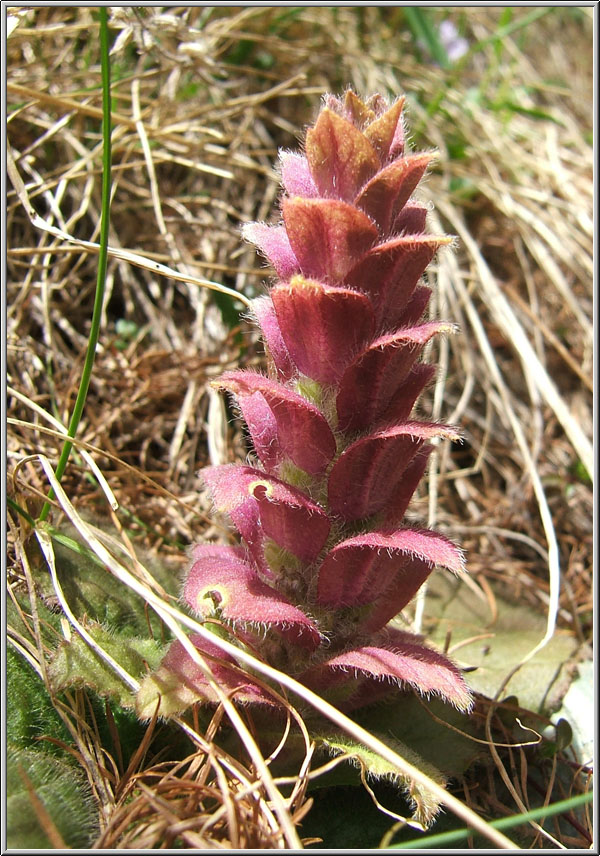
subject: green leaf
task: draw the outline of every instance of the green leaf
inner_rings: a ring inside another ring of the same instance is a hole
[[[486,598],[481,599],[466,585],[441,573],[432,578],[427,595],[426,608],[428,637],[442,647],[450,632],[450,654],[463,666],[476,667],[466,676],[471,689],[493,698],[510,671],[539,643],[545,632],[546,624],[545,618],[523,602],[511,603],[496,595],[497,619],[493,621]],[[578,646],[576,638],[569,632],[557,628],[553,637],[544,648],[517,670],[503,690],[503,696],[516,695],[521,706],[537,713],[547,713],[556,709],[570,682],[569,667]],[[463,641],[454,654],[453,648]]]
[[[53,690],[57,692],[73,686],[77,687],[88,686],[104,697],[108,696],[116,700],[122,707],[131,708],[134,704],[134,697],[129,686],[100,655],[95,652],[80,636],[74,634],[71,640],[61,642],[47,670]],[[161,658],[162,646],[153,639],[133,637],[127,632],[122,633],[110,630],[98,624],[89,624],[85,627],[96,643],[134,678],[141,679],[149,669],[156,668]]]
[[[556,725],[556,742],[559,750],[564,751],[572,743],[573,737],[573,730],[567,719],[560,718]]]
[[[17,747],[26,748],[39,745],[38,738],[48,735],[70,742],[70,735],[53,706],[41,680],[31,666],[8,645],[6,653],[6,737],[8,742]],[[59,754],[60,749],[50,743],[44,743],[45,751]]]
[[[355,714],[357,722],[388,745],[401,756],[440,785],[444,785],[447,779],[460,776],[481,753],[481,745],[468,737],[475,732],[475,723],[467,716],[438,700],[423,702],[410,693],[399,694],[392,700],[363,709]],[[406,796],[413,812],[413,819],[425,827],[430,826],[440,807],[437,800],[426,787],[416,783],[369,749],[341,733],[330,733],[326,726],[319,725],[311,729],[311,734],[319,749],[333,755],[348,753],[353,755],[355,767],[362,765],[370,780],[384,780],[395,784]],[[334,779],[336,783],[352,781],[352,777],[344,776],[338,769]],[[467,736],[459,734],[449,726],[465,731]],[[333,778],[319,784],[332,784]]]
[[[482,753],[482,745],[469,738],[476,736],[475,720],[437,699],[423,701],[414,695],[398,694],[390,701],[361,710],[356,718],[363,727],[391,735],[427,763],[438,769],[444,777],[453,778],[460,776]],[[458,729],[468,736],[463,736],[452,729]]]
[[[96,829],[96,814],[89,786],[83,772],[75,767],[71,761],[51,756],[45,753],[8,744],[6,756],[6,840],[8,849],[30,849],[36,851],[55,847],[46,834],[23,778],[23,772],[67,847],[77,849],[89,848]]]
[[[340,853],[356,850],[367,851],[376,850],[382,837],[390,827],[392,820],[380,811],[364,788],[347,786],[328,787],[315,791],[311,783],[310,792],[313,803],[311,809],[302,821],[301,831],[302,837],[321,839],[322,843],[317,844],[318,852],[323,853],[330,849]],[[372,787],[382,805],[397,808],[398,794],[391,790],[391,786],[377,783]],[[310,853],[313,847],[308,846],[306,851]],[[413,837],[416,831],[411,828],[410,832]]]
[[[562,701],[562,705],[552,719],[556,724],[556,743],[560,748],[564,748],[566,740],[570,737],[573,743],[573,748],[582,763],[586,763],[593,757],[594,751],[593,743],[594,739],[595,704],[594,681],[594,664],[590,659],[578,664],[577,669],[577,676],[571,684]]]
[[[148,609],[144,600],[110,573],[90,550],[65,532],[52,532],[57,574],[67,602],[77,618],[85,616],[98,623],[117,628],[121,636],[129,635],[146,637],[153,635],[160,639],[162,631],[161,625],[153,610]],[[55,599],[55,594],[50,577],[44,566],[35,575],[44,597]],[[172,580],[170,588],[174,588],[176,580]]]
[[[350,763],[363,768],[369,779],[390,781],[403,791],[411,806],[413,820],[425,827],[430,825],[440,808],[437,798],[424,786],[400,772],[396,766],[391,764],[367,747],[342,733],[332,734],[313,734],[312,736],[318,746],[333,756],[344,754],[351,755]],[[432,764],[423,760],[418,754],[398,740],[386,734],[370,729],[372,734],[380,739],[410,763],[417,767],[436,783],[442,787],[445,783],[445,779],[438,769]]]

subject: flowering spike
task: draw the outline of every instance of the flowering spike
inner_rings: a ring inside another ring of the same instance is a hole
[[[402,97],[390,105],[380,94],[363,101],[351,89],[342,97],[326,96],[319,117],[307,133],[305,153],[279,152],[283,187],[278,224],[249,223],[242,233],[268,257],[278,276],[269,293],[253,301],[253,312],[261,328],[267,356],[268,376],[249,370],[227,372],[214,384],[234,394],[253,444],[254,464],[211,467],[203,473],[218,509],[227,513],[242,539],[244,547],[198,546],[183,591],[190,606],[206,618],[234,625],[237,638],[265,659],[350,709],[371,702],[379,694],[403,687],[436,694],[465,711],[471,698],[458,669],[415,636],[390,630],[387,623],[408,604],[437,564],[457,573],[464,567],[460,549],[439,533],[406,526],[402,518],[425,470],[434,440],[459,437],[456,429],[427,422],[411,414],[417,398],[436,371],[419,360],[427,342],[454,329],[450,323],[424,317],[432,291],[419,280],[438,249],[452,242],[448,236],[426,234],[427,207],[412,198],[433,154],[406,152]],[[176,642],[159,670],[161,682],[169,665],[178,677],[164,691],[176,695],[172,710],[186,698],[215,700],[203,678]],[[244,684],[225,657],[217,677],[243,701],[265,702],[257,683]]]

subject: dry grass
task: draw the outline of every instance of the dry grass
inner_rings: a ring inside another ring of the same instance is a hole
[[[592,281],[591,10],[554,9],[538,23],[494,43],[501,8],[464,9],[468,39],[490,40],[456,73],[419,60],[399,7],[337,8],[143,8],[113,8],[111,24],[118,36],[113,51],[113,190],[110,247],[137,253],[148,261],[145,268],[111,257],[102,329],[90,393],[78,437],[94,449],[94,459],[121,509],[109,525],[128,550],[183,568],[188,545],[201,538],[226,537],[223,521],[213,519],[197,473],[204,464],[238,460],[246,455],[242,431],[207,384],[227,367],[261,365],[262,352],[254,332],[243,320],[226,322],[242,305],[220,298],[221,311],[200,281],[215,280],[249,298],[260,292],[266,274],[238,233],[243,221],[272,218],[279,189],[273,167],[278,147],[293,148],[325,90],[407,92],[410,123],[419,146],[437,148],[441,156],[424,189],[435,208],[430,226],[458,235],[455,251],[441,254],[431,276],[437,287],[433,312],[460,322],[461,332],[429,354],[443,369],[422,410],[464,427],[465,445],[441,448],[414,513],[463,542],[474,584],[528,603],[548,617],[548,636],[556,622],[590,644],[592,631],[592,489],[592,379]],[[7,333],[9,494],[35,518],[49,486],[37,454],[55,462],[60,451],[60,424],[67,425],[76,394],[94,300],[96,252],[34,227],[14,191],[7,198],[8,285]],[[98,24],[88,7],[13,8],[15,27],[8,41],[8,145],[31,202],[46,224],[81,241],[98,242],[101,160]],[[207,754],[172,765],[147,766],[132,775],[127,805],[115,797],[115,780],[102,786],[111,806],[96,846],[145,847],[175,824],[184,847],[282,847],[287,840],[268,823],[271,794],[252,790],[256,767],[233,781],[231,770],[207,777]],[[109,519],[106,495],[77,451],[62,483],[72,505],[87,519]],[[8,534],[11,583],[24,586],[24,542],[31,532],[14,524]],[[480,809],[515,812],[515,802],[488,791]],[[182,278],[156,276],[154,261],[176,270]],[[305,809],[302,800],[287,809],[295,824]],[[136,826],[126,829],[123,812],[131,810]],[[31,641],[31,661],[43,659]]]

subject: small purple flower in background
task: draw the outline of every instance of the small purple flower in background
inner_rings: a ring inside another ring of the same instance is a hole
[[[472,706],[471,695],[458,668],[447,657],[429,648],[420,637],[387,624],[406,606],[437,565],[459,574],[463,568],[462,551],[442,534],[405,524],[405,511],[426,467],[433,440],[460,436],[454,427],[424,421],[412,413],[416,400],[436,370],[418,359],[433,336],[452,332],[454,324],[424,318],[431,292],[419,279],[437,251],[452,239],[425,233],[426,208],[412,197],[434,153],[406,153],[402,97],[390,105],[378,94],[364,102],[349,90],[342,99],[327,95],[315,124],[307,132],[304,153],[280,152],[283,188],[279,224],[248,223],[243,236],[258,245],[279,276],[269,293],[254,301],[254,315],[261,329],[268,359],[268,374],[245,370],[226,372],[216,384],[234,396],[253,443],[249,464],[208,467],[203,473],[217,510],[227,514],[241,537],[241,546],[196,545],[183,594],[190,608],[203,619],[224,624],[235,640],[347,711],[404,688],[438,696],[465,712]],[[216,700],[204,676],[179,642],[173,643],[157,674],[180,682],[179,701]],[[230,659],[220,655],[215,677],[242,702],[274,704],[264,689],[227,665]],[[197,635],[191,639],[201,654],[215,655],[210,645]]]
[[[459,35],[456,26],[450,19],[446,19],[440,24],[439,31],[440,40],[446,51],[449,60],[453,63],[458,60],[468,52],[469,46],[468,41]]]

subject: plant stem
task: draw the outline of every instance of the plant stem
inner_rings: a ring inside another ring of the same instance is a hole
[[[111,108],[108,16],[106,7],[99,8],[100,27],[100,43],[103,107],[102,131],[103,135],[103,162],[100,240],[95,298],[89,340],[78,393],[68,428],[69,439],[75,437],[83,411],[91,378],[98,339],[105,288],[107,267],[111,177]],[[56,470],[56,476],[59,481],[64,473],[73,444],[68,439],[63,446]],[[43,506],[39,519],[44,522],[50,510],[50,501]],[[54,499],[54,493],[51,487],[48,500]]]

